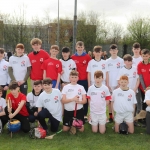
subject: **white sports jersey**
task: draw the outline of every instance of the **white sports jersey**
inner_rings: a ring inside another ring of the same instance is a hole
[[[5,99],[1,97],[0,100],[0,112],[2,112],[6,106],[6,100]]]
[[[119,88],[115,90],[114,89],[112,96],[112,101],[114,101],[114,103],[113,108],[116,113],[134,112],[132,111],[134,111],[134,107],[133,105],[137,103],[136,97],[135,96],[135,92],[131,89],[124,91],[120,88]]]
[[[119,80],[122,75],[124,75],[128,76],[129,82],[128,87],[133,90],[134,90],[135,86],[136,86],[137,80],[139,77],[138,73],[137,75],[137,70],[135,66],[131,66],[133,67],[130,69],[128,69],[124,67],[122,69],[121,68],[117,77],[117,80]]]
[[[82,95],[86,94],[86,92],[83,86],[82,86],[78,84],[75,85],[69,84],[67,85],[66,85],[63,87],[62,94],[66,95],[66,99],[71,99],[76,96],[78,95],[79,96],[79,100],[82,100]],[[75,102],[73,102],[75,101],[64,104],[64,106],[65,110],[70,111],[74,111],[75,109]],[[81,109],[83,106],[83,104],[78,104],[77,106],[77,110]]]
[[[91,97],[90,98],[90,112],[92,112],[96,114],[102,114],[106,113],[106,100],[110,100],[111,98],[110,93],[108,87],[106,87],[106,86],[102,84],[102,86],[101,87],[97,87],[94,85],[90,86],[88,90],[87,96]]]
[[[87,72],[90,72],[91,74],[91,85],[94,84],[94,74],[95,72],[100,70],[101,71],[103,72],[103,84],[107,83],[105,82],[106,80],[106,72],[108,72],[108,66],[106,65],[106,61],[102,59],[99,61],[97,61],[93,59],[89,61],[87,68]]]
[[[110,56],[110,58],[106,60],[108,67],[109,81],[109,86],[112,87],[116,87],[118,85],[117,80],[117,76],[119,72],[120,69],[124,66],[124,62],[122,58],[118,57],[116,59],[112,59]]]
[[[72,70],[72,69],[76,68],[76,66],[75,62],[71,59],[67,60],[67,61],[60,59],[60,60],[62,64],[62,69],[64,73],[61,75],[61,80],[64,82],[70,82],[69,77],[69,75]]]
[[[36,104],[36,107],[41,107],[45,108],[50,112],[53,117],[59,121],[62,121],[62,106],[61,102],[62,96],[61,92],[57,89],[52,89],[52,93],[48,94],[44,91],[41,93]]]
[[[3,59],[0,61],[0,85],[4,85],[9,84],[10,80],[9,74],[8,73],[8,69],[9,63]]]
[[[38,97],[40,96],[36,96],[31,92],[27,94],[27,102],[31,103],[30,104],[31,109],[30,107],[31,110],[33,107],[36,107],[36,102],[38,101]]]
[[[137,58],[136,58],[133,56],[132,58],[134,59],[132,61],[134,66],[137,67],[137,66],[139,63],[139,62],[143,61],[142,57],[141,56]]]
[[[26,56],[19,57],[13,56],[11,56],[9,60],[9,66],[12,67],[13,71],[13,74],[16,80],[16,81],[20,81],[24,80],[25,76],[27,72],[27,67],[30,67],[31,66],[29,58]]]
[[[146,101],[150,101],[150,90],[148,90],[148,92],[147,90],[145,94],[145,98],[144,102],[146,103]],[[146,111],[150,112],[150,106],[147,106]]]

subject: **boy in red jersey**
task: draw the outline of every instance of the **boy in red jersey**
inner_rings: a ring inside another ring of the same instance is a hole
[[[23,94],[19,92],[19,86],[17,82],[15,81],[14,81],[10,83],[9,88],[11,92],[7,95],[7,100],[10,100],[12,105],[12,107],[10,108],[6,107],[5,112],[7,116],[11,119],[16,119],[20,121],[21,123],[21,127],[22,131],[26,133],[29,132],[30,128],[30,126],[28,116],[29,116],[26,106],[26,96]]]
[[[76,44],[76,48],[77,52],[71,57],[75,62],[77,67],[77,71],[79,72],[79,77],[78,84],[82,85],[85,89],[86,93],[88,89],[87,73],[87,71],[86,73],[88,63],[91,59],[91,57],[87,54],[84,52],[84,43],[82,41],[78,41]],[[87,119],[86,115],[87,117],[88,107],[88,103],[84,104],[84,113],[85,119]]]
[[[50,58],[44,61],[44,62],[41,67],[42,70],[43,68],[43,79],[47,78],[51,78],[52,80],[52,86],[53,84],[52,88],[56,88],[60,89],[60,75],[62,71],[62,66],[61,62],[57,59],[57,55],[59,52],[59,47],[56,45],[52,45],[50,49]]]
[[[150,76],[150,61],[149,63],[150,51],[147,49],[143,49],[141,52],[141,54],[143,61],[138,64],[137,68],[140,80],[140,86],[142,101],[142,110],[145,110],[147,106],[146,103],[143,102],[145,98],[145,91],[149,88],[150,84],[150,78],[149,80]],[[142,122],[145,126],[145,122],[146,123],[144,119]]]
[[[28,56],[30,60],[32,68],[31,70],[30,77],[32,84],[32,88],[33,86],[33,82],[36,80],[43,80],[43,70],[41,68],[42,64],[45,60],[49,58],[49,54],[44,50],[41,49],[42,41],[40,39],[36,38],[32,39],[30,43],[33,49],[33,53],[32,51]]]

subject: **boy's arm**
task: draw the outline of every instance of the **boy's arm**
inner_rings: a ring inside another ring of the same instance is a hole
[[[87,75],[88,81],[88,87],[92,86],[91,85],[91,73],[89,71]]]
[[[46,77],[46,70],[43,70],[43,79],[47,78]]]
[[[114,101],[111,101],[111,105],[112,113],[113,119],[114,117],[114,108],[113,110]]]
[[[143,89],[144,91],[146,88],[142,74],[139,74],[139,79]]]
[[[59,72],[58,75],[57,80],[55,88],[58,88],[60,82],[60,78],[61,76]]]
[[[26,107],[28,111],[29,114],[34,115],[34,112],[31,108],[30,110],[30,103],[28,102],[26,102]]]
[[[149,107],[150,105],[150,100],[146,100],[146,103]]]
[[[107,70],[106,75],[106,85],[108,88],[110,92],[111,90],[111,89],[109,85],[109,74]]]
[[[75,102],[79,104],[85,104],[87,102],[86,95],[87,94],[83,94],[82,96],[82,100],[76,99]]]
[[[136,82],[136,83],[134,90],[135,94],[138,88],[140,83],[139,77]]]
[[[42,109],[42,107],[38,107],[38,114]]]
[[[1,113],[0,111],[0,116],[2,116],[6,115],[5,111],[3,110],[5,109],[4,107]]]
[[[66,94],[63,94],[62,101],[63,104],[69,103],[74,101],[78,99],[79,99],[78,95],[71,99],[66,99]]]
[[[16,81],[16,80],[13,74],[13,68],[12,67],[8,67],[8,73],[11,79],[11,81]]]
[[[31,66],[27,67],[27,72],[24,79],[25,83],[27,81],[29,76],[30,76],[31,68]]]
[[[15,116],[19,113],[23,106],[26,102],[25,100],[21,100],[20,104],[19,105],[13,114],[11,114],[13,113],[9,114],[9,118],[13,118]]]

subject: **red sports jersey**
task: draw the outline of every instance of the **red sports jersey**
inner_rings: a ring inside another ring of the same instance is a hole
[[[57,74],[62,72],[62,63],[58,60],[52,58],[48,58],[50,59],[45,60],[41,67],[41,69],[46,70],[46,77],[48,77],[52,79],[53,80],[57,80],[58,76],[59,75]]]
[[[34,55],[34,54],[32,51],[28,56],[29,58],[31,63],[32,69],[31,68],[30,78],[33,80],[43,80],[43,70],[41,68],[43,62],[50,57],[48,53],[44,50],[41,49],[38,54]]]
[[[79,80],[87,80],[87,72],[86,71],[88,63],[91,59],[91,57],[87,54],[83,56],[79,56],[73,55],[71,58],[75,61],[77,68],[78,73],[79,71]]]
[[[12,109],[15,111],[18,107],[18,106],[22,100],[26,101],[26,96],[24,94],[20,93],[19,94],[17,98],[15,98],[10,92],[7,96],[7,99],[10,99],[12,104]],[[19,113],[20,114],[23,116],[29,116],[26,106],[26,105],[25,103]]]
[[[146,87],[150,86],[150,63],[146,64],[145,64],[142,62],[140,62],[137,67],[138,73],[140,75],[142,75],[144,82]],[[140,89],[144,91],[144,88],[143,90],[141,83],[140,85]]]

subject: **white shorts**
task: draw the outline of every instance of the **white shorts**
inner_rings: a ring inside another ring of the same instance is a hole
[[[105,125],[106,123],[107,118],[106,113],[102,114],[96,114],[91,112],[90,114],[91,120],[91,125],[96,126],[99,124],[100,125]]]
[[[119,124],[123,122],[124,121],[128,123],[132,123],[133,121],[133,112],[126,112],[124,113],[116,113],[115,118],[115,122]]]

